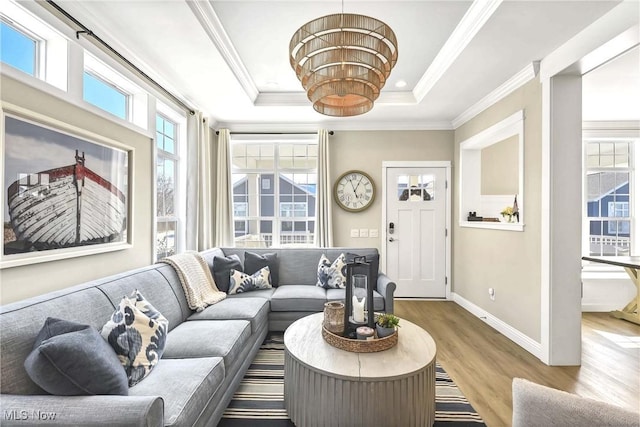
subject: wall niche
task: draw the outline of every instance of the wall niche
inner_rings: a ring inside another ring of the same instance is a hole
[[[460,204],[459,223],[461,227],[484,228],[517,231],[523,231],[524,227],[524,119],[524,111],[520,110],[507,118],[460,143]],[[518,218],[513,217],[513,222],[506,222],[501,213],[505,208],[513,205],[516,199],[520,214]],[[483,217],[482,221],[469,220],[469,212],[475,212],[477,217]]]

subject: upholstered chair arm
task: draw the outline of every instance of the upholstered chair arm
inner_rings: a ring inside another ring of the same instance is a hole
[[[390,313],[394,313],[394,304],[393,295],[396,289],[396,283],[383,273],[379,273],[377,281],[377,292],[383,296],[385,301],[385,312]]]

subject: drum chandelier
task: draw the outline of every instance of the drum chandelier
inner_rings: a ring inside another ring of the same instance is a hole
[[[383,22],[371,17],[355,14],[340,13],[324,16],[313,20],[300,27],[294,34],[290,42],[290,63],[314,107],[317,112],[325,115],[343,117],[359,115],[371,110],[397,61],[398,53],[396,36],[390,27]]]

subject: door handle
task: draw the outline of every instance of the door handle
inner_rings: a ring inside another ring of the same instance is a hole
[[[392,238],[394,237],[389,237],[388,241],[391,242],[393,242],[397,239]]]

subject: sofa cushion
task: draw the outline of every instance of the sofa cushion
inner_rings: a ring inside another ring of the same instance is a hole
[[[334,288],[344,288],[346,285],[346,264],[345,255],[341,254],[331,263],[325,254],[322,254],[318,263],[317,272],[317,277],[318,279],[316,285],[325,289]]]
[[[218,303],[208,307],[204,311],[195,313],[189,317],[188,321],[203,320],[246,320],[250,322],[252,333],[254,333],[264,326],[268,322],[269,306],[269,301],[263,298],[228,298]]]
[[[225,369],[221,357],[208,357],[206,358],[174,359],[162,359],[155,368],[152,375],[129,390],[129,396],[161,396],[164,402],[164,426],[190,426],[195,424],[201,413],[218,390],[225,379]],[[114,408],[104,408],[109,410]]]
[[[329,289],[326,291],[327,295],[327,301],[345,301],[345,289]],[[381,311],[385,309],[385,305],[384,298],[378,292],[374,290],[373,292],[374,300],[374,310]]]
[[[271,253],[259,254],[246,251],[244,254],[244,272],[251,275],[265,267],[269,267],[271,276],[271,283],[273,287],[277,287],[279,282],[279,262],[277,253]]]
[[[227,292],[229,291],[230,279],[230,274],[231,270],[243,271],[243,267],[239,257],[236,254],[225,257],[213,256],[213,274],[216,285],[220,291]]]
[[[231,269],[230,275],[229,294],[233,294],[244,293],[258,290],[271,288],[270,271],[269,267],[267,266],[250,275],[243,272]]]
[[[305,311],[316,312],[323,311],[326,300],[326,290],[317,286],[301,285],[287,285],[276,288],[271,299],[271,311]]]
[[[113,350],[104,340],[96,329],[91,326],[54,318],[47,318],[35,341],[34,348],[25,361],[25,368],[31,379],[50,394],[67,396],[84,395],[128,395],[128,384],[126,374],[118,358]]]
[[[248,320],[202,320],[200,321],[188,321],[183,323],[169,334],[163,358],[189,358],[212,357],[223,357],[225,366],[228,371],[232,371],[237,361],[238,356],[246,345],[251,335],[251,326]]]
[[[137,290],[129,297],[123,297],[118,307],[109,320],[102,329],[101,334],[115,351],[126,372],[130,387],[135,385],[147,376],[158,362],[164,350],[168,329],[168,322]]]

